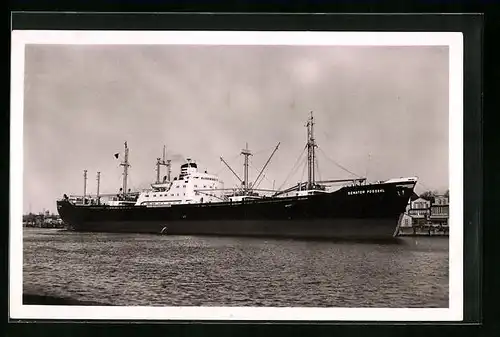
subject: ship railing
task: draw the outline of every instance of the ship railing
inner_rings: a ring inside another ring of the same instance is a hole
[[[124,201],[135,202],[140,194],[139,192],[131,192],[124,195],[119,193],[115,194],[89,194],[84,196],[82,195],[71,195],[59,200],[67,200],[72,203],[76,205],[90,205],[88,206],[104,204],[109,201]]]
[[[194,192],[197,193],[212,196],[217,198],[223,201],[229,201],[229,197],[242,196],[248,196],[256,198],[265,198],[270,197],[278,190],[266,189],[249,189],[245,190],[240,188],[223,188],[221,189],[194,189]],[[222,196],[220,195],[212,194],[215,192],[222,192]]]
[[[344,183],[353,183],[351,184],[362,183],[364,182],[368,179],[364,178],[357,178],[353,179],[338,179],[326,180],[318,181],[315,183],[320,184],[325,184]]]
[[[99,197],[101,198],[114,197],[118,195],[123,196],[123,193],[108,193],[106,194],[98,194],[100,195],[95,194],[79,195],[70,195],[67,197],[72,198],[95,198]],[[125,195],[127,196],[137,196],[141,193],[139,192],[130,192]]]
[[[353,179],[336,179],[317,181],[313,184],[312,188],[308,188],[308,182],[300,182],[293,186],[281,191],[277,191],[273,196],[277,196],[295,191],[313,190],[322,191],[326,191],[326,185],[341,184],[345,184],[347,183],[355,185],[357,184],[361,184],[366,181],[366,178],[357,178]]]
[[[195,190],[196,193],[201,193],[201,194],[216,198],[217,199],[222,201],[226,201],[226,200],[222,195],[222,197],[215,194],[206,192],[199,190]],[[214,191],[213,189],[209,191]]]

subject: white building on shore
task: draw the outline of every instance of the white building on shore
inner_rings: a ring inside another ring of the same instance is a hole
[[[426,199],[420,197],[409,201],[406,211],[403,215],[400,225],[400,233],[416,233],[417,227],[421,230],[430,230],[431,228],[446,233],[448,232],[449,218],[449,198],[444,195],[436,195],[432,202]]]

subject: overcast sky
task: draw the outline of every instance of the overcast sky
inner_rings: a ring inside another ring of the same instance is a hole
[[[351,174],[338,167],[335,162],[352,172],[374,181],[404,176],[419,176],[418,192],[429,189],[444,190],[448,189],[448,47],[329,47],[291,46],[104,46],[27,45],[26,50],[24,120],[24,210],[38,212],[47,209],[56,212],[55,201],[64,194],[83,194],[83,170],[88,169],[87,193],[96,193],[96,171],[101,171],[101,193],[116,193],[121,186],[122,170],[113,154],[123,151],[123,141],[128,140],[131,166],[129,184],[132,189],[143,188],[155,180],[155,162],[165,144],[168,156],[174,160],[173,173],[177,174],[183,158],[191,158],[210,173],[217,173],[225,182],[225,187],[232,187],[238,182],[219,160],[220,155],[242,176],[244,158],[238,154],[247,142],[255,154],[251,159],[250,180],[254,180],[278,141],[281,146],[270,163],[260,188],[281,187],[304,148],[306,137],[305,123],[310,110],[314,111],[320,179],[351,178]],[[307,177],[301,165],[288,180],[287,186]]]

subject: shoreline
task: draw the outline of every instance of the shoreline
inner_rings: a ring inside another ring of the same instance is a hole
[[[449,234],[437,233],[431,233],[429,234],[428,232],[418,233],[411,233],[413,232],[407,233],[401,233],[401,232],[397,234],[396,237],[449,237]]]
[[[78,306],[111,306],[110,304],[106,304],[97,302],[76,300],[76,299],[69,297],[57,296],[42,294],[27,293],[23,293],[23,305],[62,305],[69,306],[67,305]]]

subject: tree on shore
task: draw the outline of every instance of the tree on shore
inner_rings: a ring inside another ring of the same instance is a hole
[[[426,191],[420,194],[420,196],[421,198],[431,202],[432,203],[434,203],[435,199],[435,198],[438,194],[438,192],[436,191]]]
[[[443,194],[442,194],[435,190],[433,191],[426,191],[420,194],[420,198],[424,199],[433,203],[435,202],[435,198],[438,196],[442,195],[449,199],[449,189]]]

